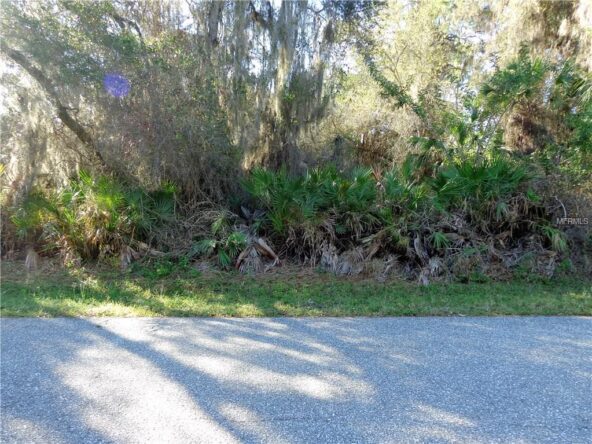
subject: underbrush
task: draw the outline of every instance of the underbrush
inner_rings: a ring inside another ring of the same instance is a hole
[[[522,161],[500,152],[488,156],[436,157],[428,151],[421,155],[409,157],[402,166],[388,171],[357,169],[348,174],[329,167],[309,171],[305,176],[293,177],[282,171],[254,170],[244,185],[252,199],[252,205],[264,210],[256,225],[260,234],[269,238],[282,256],[294,258],[340,275],[373,274],[383,279],[392,273],[426,282],[432,279],[449,278],[464,281],[485,281],[492,277],[510,276],[529,266],[529,272],[550,276],[568,255],[570,245],[565,233],[553,224],[553,208],[547,197],[537,193],[537,178],[531,167]],[[589,244],[577,247],[591,248]]]
[[[417,280],[424,284],[433,281],[488,282],[493,279],[550,277],[558,273],[565,275],[587,271],[592,241],[589,234],[576,244],[554,222],[558,205],[540,185],[539,173],[522,160],[502,152],[457,156],[426,149],[422,154],[410,156],[400,167],[388,170],[361,168],[342,173],[331,166],[309,170],[305,175],[293,176],[284,171],[253,170],[242,183],[247,196],[237,212],[222,208],[190,213],[178,211],[175,190],[171,184],[151,192],[126,186],[107,176],[92,177],[83,172],[61,191],[31,193],[21,206],[10,209],[11,222],[30,254],[59,255],[65,264],[79,265],[83,262],[105,260],[126,270],[132,264],[148,277],[164,278],[178,271],[194,269],[196,261],[201,269],[217,267],[258,274],[287,261],[338,275],[359,275],[384,281],[391,277]],[[163,233],[181,248],[161,250]],[[198,236],[182,228],[196,223],[201,227]]]
[[[123,262],[129,263],[138,254],[134,248],[150,249],[144,241],[150,241],[153,230],[162,225],[174,220],[176,211],[175,188],[171,185],[165,185],[160,189],[150,192],[134,187],[127,187],[110,177],[104,176],[94,177],[83,171],[63,189],[46,191],[37,189],[30,193],[19,206],[8,209],[10,220],[21,243],[27,245],[31,254],[36,250],[46,255],[60,254],[65,264],[78,264],[83,260],[93,260],[121,254]]]

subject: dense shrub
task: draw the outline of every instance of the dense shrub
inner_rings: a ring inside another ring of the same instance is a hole
[[[421,169],[417,157],[411,157],[400,167],[384,172],[368,169],[357,169],[349,173],[341,173],[330,167],[315,169],[303,176],[293,177],[284,171],[276,172],[257,169],[245,180],[244,187],[253,199],[253,204],[265,211],[259,223],[261,232],[269,237],[284,254],[297,256],[302,260],[316,263],[331,246],[337,254],[356,250],[364,260],[395,253],[413,265],[425,266],[431,257],[447,257],[471,249],[480,252],[489,248],[505,251],[524,246],[527,237],[541,248],[548,246],[557,250],[564,250],[566,245],[560,231],[549,226],[550,217],[541,198],[530,187],[533,183],[533,175],[521,160],[502,153],[479,157],[468,155],[450,158],[429,169]]]
[[[14,210],[11,219],[17,230],[18,235],[27,242],[40,246],[47,252],[59,251],[67,260],[86,259],[93,259],[118,253],[125,247],[139,240],[147,240],[150,236],[151,231],[164,222],[170,222],[175,216],[175,188],[169,184],[156,191],[148,192],[138,188],[127,187],[108,176],[99,176],[95,178],[83,171],[62,190],[44,192],[38,189],[29,194],[24,203]]]

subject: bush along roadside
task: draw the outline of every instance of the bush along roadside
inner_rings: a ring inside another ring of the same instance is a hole
[[[140,189],[127,187],[106,176],[92,177],[84,171],[59,193],[33,192],[12,214],[11,220],[23,240],[30,246],[29,253],[59,254],[66,264],[116,256],[124,269],[136,258],[156,256],[171,263],[214,259],[217,265],[226,269],[235,267],[244,272],[258,273],[280,264],[280,257],[336,274],[374,276],[382,281],[392,276],[418,280],[424,284],[434,280],[484,281],[494,278],[526,277],[531,274],[551,276],[558,270],[568,272],[574,268],[570,256],[570,243],[564,232],[553,224],[553,209],[548,199],[536,193],[537,178],[523,161],[502,152],[479,156],[473,155],[455,156],[439,154],[433,147],[418,155],[412,155],[398,168],[387,170],[358,168],[344,174],[331,167],[313,169],[301,176],[292,176],[285,172],[254,169],[243,182],[248,198],[239,215],[227,210],[212,211],[209,233],[194,240],[186,251],[171,253],[158,251],[150,246],[151,234],[160,227],[175,223],[178,218],[174,187],[168,185],[150,193]]]
[[[108,176],[93,177],[83,170],[65,188],[59,191],[44,192],[40,190],[36,190],[29,194],[18,207],[9,209],[11,222],[15,227],[17,235],[27,247],[27,263],[34,263],[37,252],[47,255],[58,254],[66,265],[79,265],[81,262],[120,255],[122,267],[126,267],[135,258],[140,257],[140,252],[149,253],[153,251],[148,244],[155,229],[174,220],[176,216],[175,188],[168,184],[155,191],[148,192],[139,188],[128,187]]]
[[[269,239],[281,256],[293,258],[339,275],[376,275],[380,280],[395,275],[427,283],[431,280],[450,279],[465,281],[482,281],[528,273],[552,277],[558,268],[571,270],[570,243],[564,231],[554,225],[554,208],[549,199],[537,193],[537,177],[525,162],[501,151],[482,155],[446,156],[430,148],[420,155],[410,156],[400,168],[386,171],[359,168],[346,175],[331,168],[312,169],[304,176],[292,177],[283,171],[275,172],[259,169],[252,172],[243,185],[262,216],[257,221],[258,232]],[[589,239],[583,249],[590,247]]]
[[[188,216],[177,211],[175,188],[170,184],[151,192],[126,186],[107,176],[92,176],[82,171],[63,191],[46,193],[35,191],[17,209],[12,209],[11,220],[28,249],[27,265],[34,267],[35,254],[59,255],[65,264],[77,265],[82,262],[115,257],[124,270],[135,260],[166,263],[168,268],[199,261],[201,266],[215,266],[226,269],[236,268],[245,273],[261,273],[288,260],[338,275],[358,275],[385,280],[391,277],[411,279],[426,284],[431,281],[448,280],[482,282],[499,278],[543,276],[572,272],[580,266],[571,253],[576,249],[580,258],[588,256],[592,244],[589,237],[575,248],[563,229],[553,224],[557,203],[538,191],[538,175],[521,159],[500,151],[483,154],[451,155],[431,146],[418,155],[410,155],[400,167],[389,170],[360,168],[343,173],[332,167],[312,169],[303,175],[293,176],[284,171],[253,170],[242,183],[247,198],[237,213],[224,209],[211,209],[200,216],[210,227],[189,241],[186,248],[175,251],[159,250],[153,239]]]

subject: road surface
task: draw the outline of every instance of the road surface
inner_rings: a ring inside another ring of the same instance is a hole
[[[409,442],[592,443],[592,318],[515,317],[485,318],[454,317],[448,318],[335,318],[189,319],[167,318],[1,319],[1,440],[5,443],[230,443],[239,442],[300,443],[404,443]]]

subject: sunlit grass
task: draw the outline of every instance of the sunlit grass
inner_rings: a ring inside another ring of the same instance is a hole
[[[534,282],[517,281],[504,283],[438,283],[425,287],[403,281],[380,283],[370,280],[356,280],[316,274],[251,277],[231,273],[202,275],[186,271],[160,279],[110,270],[93,269],[70,271],[62,269],[53,269],[29,275],[23,272],[21,264],[4,263],[2,269],[2,293],[0,309],[2,316],[232,316],[246,317],[267,316],[398,316],[499,315],[592,315],[592,281],[576,278]]]

